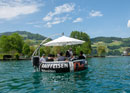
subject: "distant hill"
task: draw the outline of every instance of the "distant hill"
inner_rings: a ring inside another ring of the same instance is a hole
[[[91,40],[92,46],[93,51],[94,49],[93,53],[94,52],[93,54],[97,52],[94,51],[97,49],[97,47],[101,45],[106,46],[107,55],[121,55],[123,52],[124,51],[128,48],[130,48],[130,38],[126,38],[112,37],[95,37],[97,38],[92,38]]]
[[[17,33],[21,35],[23,38],[24,36],[24,41],[25,39],[38,40],[44,40],[46,37],[39,34],[35,34],[30,32],[24,31],[16,31],[12,32],[8,32],[0,33],[0,36],[5,35],[11,35],[13,33]]]
[[[123,39],[124,38],[114,37],[95,37],[97,38],[92,38],[91,41],[93,43],[99,42],[112,43],[114,41],[122,41]]]

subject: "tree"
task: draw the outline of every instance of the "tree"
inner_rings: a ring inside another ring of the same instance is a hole
[[[9,42],[10,40],[8,36],[3,35],[2,37],[1,35],[0,42],[0,47],[3,52],[8,52],[12,49],[10,49],[11,45]]]
[[[100,44],[97,48],[98,56],[105,56],[106,51],[106,47],[101,45]]]
[[[49,55],[51,51],[51,47],[50,46],[46,46],[43,48],[46,55]]]
[[[3,35],[0,39],[0,44],[3,51],[3,52],[16,51],[19,53],[20,53],[22,52],[22,48],[24,43],[23,39],[19,34],[15,33],[12,34],[8,36]]]
[[[36,48],[34,46],[30,46],[30,51],[29,56],[33,56],[32,55]]]
[[[29,55],[30,51],[30,49],[29,45],[25,43],[23,46],[22,53],[25,55]]]
[[[51,49],[51,53],[55,55],[61,52],[62,52],[62,47],[60,46],[55,46]]]
[[[113,55],[113,56],[117,55],[121,55],[121,52],[118,50],[111,50],[109,51],[108,51],[107,55],[110,56],[108,55]]]
[[[72,31],[70,36],[77,39],[83,40],[86,42],[84,44],[75,46],[72,46],[72,48],[76,50],[73,51],[77,51],[75,52],[79,54],[80,51],[82,51],[86,54],[91,54],[91,43],[89,35],[85,34],[87,33],[76,31]]]
[[[40,50],[40,56],[41,56],[45,53],[44,48],[45,47],[41,47]]]
[[[22,50],[24,42],[22,37],[18,34],[16,33],[14,33],[9,36],[10,41],[9,42],[11,45],[11,50],[15,50],[19,53],[22,53]]]

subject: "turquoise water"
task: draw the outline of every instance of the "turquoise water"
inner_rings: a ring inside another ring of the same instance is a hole
[[[10,61],[1,62],[0,60],[0,93],[48,93],[48,92],[51,93],[79,93],[77,92],[84,93],[130,93],[130,57],[112,57],[110,58],[94,58],[88,59],[89,64],[87,70],[81,72],[71,73],[60,73],[62,74],[54,73],[34,72],[31,62],[31,61]]]

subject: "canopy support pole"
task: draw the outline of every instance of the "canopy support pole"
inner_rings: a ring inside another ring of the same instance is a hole
[[[49,36],[49,37],[42,41],[38,47],[36,49],[32,55],[32,57],[36,55],[37,53],[38,55],[38,50],[40,52],[40,47],[50,38],[58,35],[62,35],[60,34],[56,34]],[[39,54],[40,57],[40,53]]]

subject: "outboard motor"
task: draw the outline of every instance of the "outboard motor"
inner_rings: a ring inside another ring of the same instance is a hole
[[[40,59],[39,56],[33,56],[32,61],[33,61],[33,65],[35,69],[38,69],[40,64],[39,59]]]

